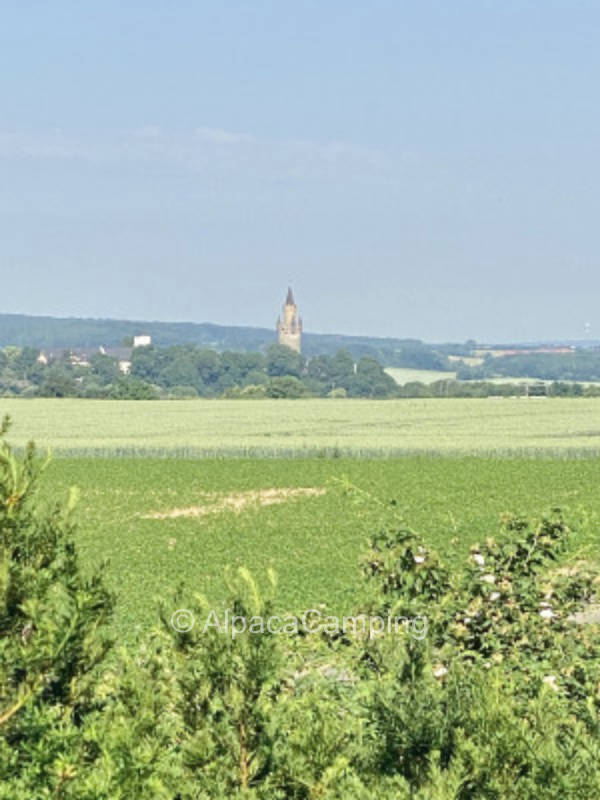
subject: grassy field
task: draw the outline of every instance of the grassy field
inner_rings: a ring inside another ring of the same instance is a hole
[[[464,557],[472,543],[498,533],[500,515],[507,510],[529,515],[541,514],[552,506],[563,506],[581,531],[581,543],[587,558],[598,556],[600,513],[600,462],[595,460],[515,460],[411,457],[399,460],[247,459],[226,460],[122,459],[57,459],[50,464],[42,491],[49,498],[64,497],[72,484],[80,487],[77,541],[84,565],[90,571],[102,558],[109,558],[108,580],[118,596],[116,627],[126,640],[138,626],[145,629],[156,621],[157,598],[168,598],[181,580],[186,587],[179,605],[184,607],[194,592],[201,592],[218,602],[224,597],[223,572],[225,565],[246,565],[261,577],[269,566],[278,573],[280,610],[302,611],[322,603],[337,613],[348,613],[354,608],[360,588],[358,561],[368,536],[383,524],[407,524],[444,552],[450,560]],[[375,498],[358,502],[335,479],[346,479]],[[299,496],[282,491],[299,488],[317,491]],[[184,515],[192,507],[196,516]]]
[[[449,400],[377,401],[155,401],[1,400],[0,412],[14,418],[10,441],[21,445],[31,438],[61,455],[49,467],[43,490],[48,498],[64,496],[72,484],[81,487],[78,541],[84,563],[89,570],[104,557],[110,558],[109,581],[118,596],[116,626],[124,638],[156,621],[157,598],[170,598],[178,583],[185,582],[184,598],[198,590],[219,602],[224,592],[224,565],[246,565],[259,575],[272,566],[279,576],[281,609],[301,611],[321,603],[342,614],[353,610],[360,584],[357,563],[368,536],[384,523],[414,527],[451,559],[463,556],[473,542],[498,532],[500,513],[509,510],[533,516],[554,505],[565,506],[582,530],[581,542],[595,559],[598,548],[600,459],[569,457],[594,455],[600,435],[600,401],[592,399],[522,400]],[[359,503],[340,487],[343,478],[376,497]],[[334,458],[307,458],[307,454],[338,455]],[[260,458],[256,455],[294,455],[290,458]],[[484,454],[510,454],[512,458],[489,457]],[[402,453],[403,459],[379,458]],[[443,453],[445,458],[427,457],[431,453]]]
[[[430,384],[440,380],[454,380],[456,376],[456,372],[452,371],[424,370],[405,368],[398,368],[390,367],[385,370],[400,386],[410,382],[420,382],[426,384]]]
[[[32,437],[40,446],[52,448],[58,455],[143,455],[192,457],[201,456],[386,456],[422,453],[438,454],[591,455],[600,453],[600,399],[494,398],[486,399],[328,400],[253,400],[122,401],[62,399],[0,399],[0,414],[9,413],[14,422],[10,439],[20,446]]]
[[[456,372],[451,371],[423,370],[404,368],[386,368],[386,372],[395,380],[398,385],[402,385],[412,382],[419,382],[425,384],[429,384],[443,380],[456,380]],[[543,383],[550,384],[551,380],[542,381],[538,378],[524,377],[516,377],[505,376],[493,378],[488,377],[484,379],[487,383],[504,384],[508,383],[518,385]],[[473,358],[454,358],[454,361],[461,361],[472,366],[476,366],[482,363],[483,359]],[[598,382],[590,381],[576,381],[582,385],[596,385]]]

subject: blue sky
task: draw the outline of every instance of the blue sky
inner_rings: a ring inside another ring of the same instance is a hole
[[[585,322],[593,338],[600,338],[599,289],[600,110],[596,95],[600,66],[600,3],[573,0],[371,1],[127,1],[8,0],[0,5],[0,270],[4,281],[0,311],[60,315],[196,321],[272,326],[291,281],[308,330],[443,340],[515,340],[583,337]]]

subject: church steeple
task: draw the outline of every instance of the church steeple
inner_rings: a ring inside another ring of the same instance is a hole
[[[301,350],[302,321],[299,317],[298,310],[291,287],[288,287],[286,299],[283,309],[283,315],[277,321],[277,325],[278,341],[280,345],[286,346],[298,352]]]

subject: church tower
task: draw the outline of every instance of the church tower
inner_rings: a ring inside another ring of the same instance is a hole
[[[283,319],[278,316],[277,325],[278,341],[280,345],[286,346],[294,350],[299,353],[301,349],[302,321],[298,314],[298,308],[294,300],[292,289],[288,287],[288,291],[285,303],[283,307]]]

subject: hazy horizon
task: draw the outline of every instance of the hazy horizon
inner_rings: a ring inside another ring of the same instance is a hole
[[[79,317],[75,315],[56,316],[52,315],[37,315],[18,312],[7,312],[0,310],[0,316],[5,315],[22,316],[36,318],[47,318],[55,320],[77,320],[95,322],[138,323],[142,326],[158,324],[174,324],[213,325],[219,327],[240,327],[272,332],[275,340],[276,332],[275,326],[248,325],[224,323],[216,323],[210,320],[191,320],[187,319],[177,320],[167,319],[108,317]],[[543,339],[511,340],[473,340],[478,346],[527,345],[539,345],[559,343],[577,344],[584,347],[600,345],[600,339],[595,339],[589,336],[571,339],[556,337],[550,337]],[[327,336],[338,336],[354,338],[409,339],[420,340],[413,337],[389,337],[366,334],[360,331],[346,333],[338,331],[324,331],[304,328],[304,335]],[[436,340],[420,339],[423,343],[431,345],[464,344],[467,340]],[[140,326],[140,334],[145,332]]]
[[[596,3],[534,0],[401,4],[393,1],[306,3],[294,7],[270,1],[170,5],[163,0],[121,4],[111,0],[95,7],[59,0],[47,6],[33,2],[6,5],[0,35],[0,270],[5,283],[2,312],[51,316],[193,322],[272,328],[291,282],[308,332],[448,341],[516,342],[600,338],[596,298],[600,289],[596,211],[600,190],[596,80],[600,65],[600,7]]]

